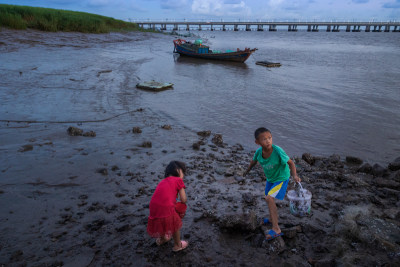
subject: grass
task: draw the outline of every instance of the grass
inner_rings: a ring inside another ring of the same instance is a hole
[[[46,8],[12,5],[0,4],[0,26],[2,26],[14,29],[35,29],[43,31],[49,31],[54,32],[58,31],[92,33],[106,33],[114,31],[143,31],[137,24],[114,19],[109,17],[88,13],[63,10]]]

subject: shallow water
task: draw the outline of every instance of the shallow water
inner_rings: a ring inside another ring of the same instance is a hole
[[[230,143],[240,143],[248,149],[255,149],[253,131],[262,125],[273,132],[274,143],[284,148],[290,156],[300,155],[305,152],[324,156],[333,154],[357,156],[371,162],[387,163],[400,155],[400,95],[398,85],[400,81],[400,35],[395,33],[258,32],[204,31],[197,32],[212,49],[222,50],[249,47],[259,49],[244,64],[236,63],[213,62],[182,57],[172,53],[174,36],[157,34],[124,34],[92,35],[61,33],[54,34],[34,32],[12,39],[4,31],[0,57],[2,75],[0,83],[2,104],[0,110],[1,120],[40,120],[44,121],[75,120],[97,120],[130,111],[140,106],[144,106],[182,126],[194,131],[207,130],[223,134],[224,140]],[[174,83],[174,89],[155,94],[135,89],[136,82],[154,80]],[[254,64],[258,60],[276,61],[283,65],[279,68],[266,68]]]

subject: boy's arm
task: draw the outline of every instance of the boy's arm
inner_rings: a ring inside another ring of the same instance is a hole
[[[243,174],[243,176],[246,176],[251,169],[257,164],[257,161],[252,160],[250,163],[249,167],[247,169]]]
[[[287,163],[289,166],[291,176],[294,177],[295,181],[297,182],[301,182],[301,180],[299,176],[297,174],[296,167],[294,163],[290,158],[289,161]]]

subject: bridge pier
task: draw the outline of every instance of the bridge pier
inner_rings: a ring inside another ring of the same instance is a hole
[[[234,26],[234,31],[238,31],[238,25],[236,23]]]
[[[224,23],[223,26],[223,31],[226,31],[226,28]]]
[[[390,32],[390,26],[389,25],[385,25],[384,33],[385,32]]]
[[[370,25],[366,25],[365,32],[370,32]]]
[[[258,25],[257,27],[257,31],[264,31],[263,26],[264,25]]]
[[[327,29],[326,32],[331,32],[331,25],[327,25]]]
[[[360,25],[353,25],[353,29],[352,32],[360,32]]]
[[[178,31],[178,24],[174,24],[173,31]]]
[[[269,31],[277,31],[276,26],[275,24],[270,24],[269,27]]]
[[[394,26],[394,28],[392,32],[399,32],[399,31],[398,28],[397,30],[398,26]]]
[[[340,32],[339,27],[339,25],[334,25],[333,28],[332,32]]]
[[[374,25],[373,33],[374,32],[381,32],[382,26],[380,25]]]
[[[198,30],[201,31],[202,29],[200,23],[198,26]]]
[[[313,32],[318,32],[319,30],[318,29],[318,25],[313,25],[312,33]]]
[[[351,30],[351,25],[346,25],[346,32],[350,32]]]
[[[297,31],[297,25],[288,25],[288,31],[298,32]]]
[[[246,24],[246,31],[251,31],[251,27],[250,29],[251,25],[247,24]]]
[[[186,31],[190,31],[190,27],[188,23],[186,26]]]

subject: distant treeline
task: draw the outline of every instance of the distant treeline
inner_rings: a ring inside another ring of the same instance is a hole
[[[0,4],[0,26],[2,26],[14,29],[25,29],[29,28],[44,31],[50,31],[54,32],[59,31],[92,33],[106,33],[114,31],[120,31],[125,30],[130,31],[141,30],[137,24],[89,13],[70,11],[46,8],[23,6],[10,5]]]

